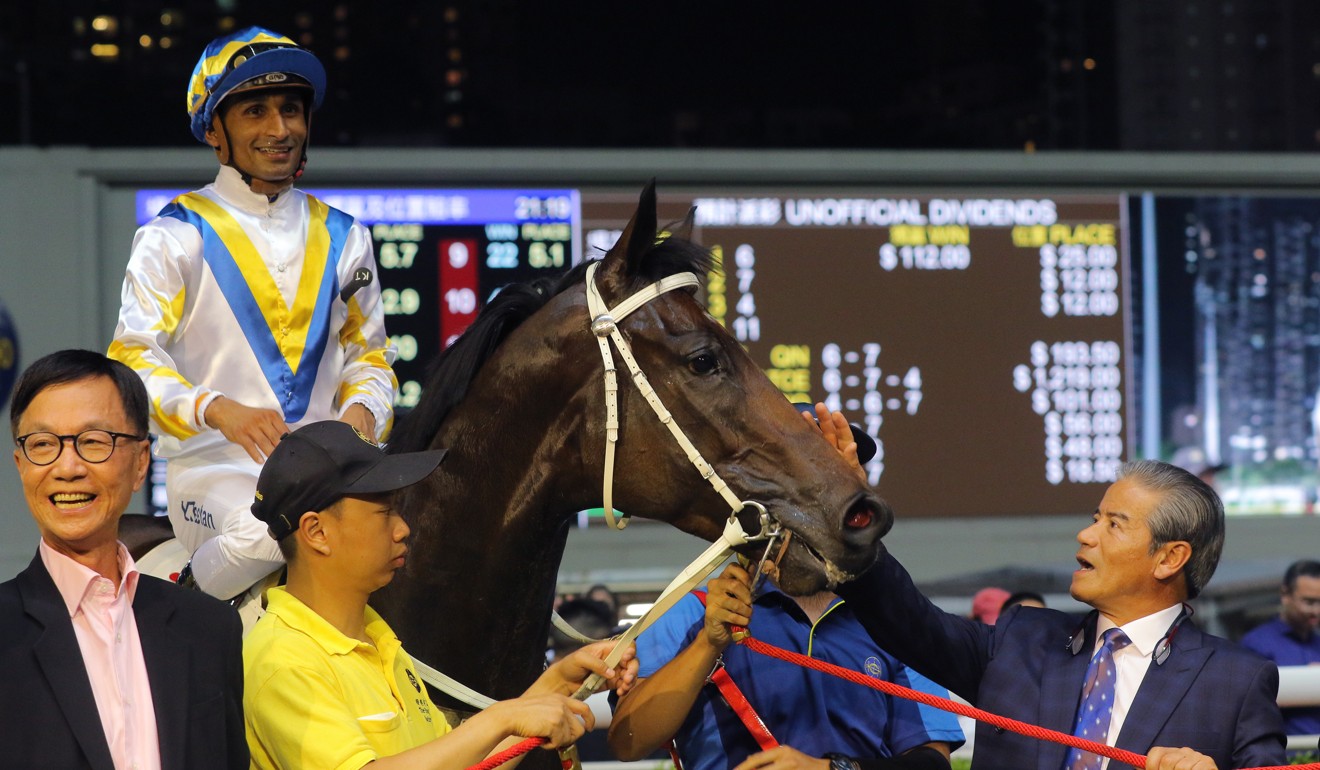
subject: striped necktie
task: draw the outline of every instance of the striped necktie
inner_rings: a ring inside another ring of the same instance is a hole
[[[1129,640],[1119,628],[1112,628],[1104,632],[1101,645],[1090,661],[1073,732],[1074,736],[1100,743],[1106,743],[1115,698],[1116,671],[1113,659],[1113,652],[1130,644]],[[1071,748],[1062,770],[1099,770],[1104,760],[1102,756],[1075,748]]]

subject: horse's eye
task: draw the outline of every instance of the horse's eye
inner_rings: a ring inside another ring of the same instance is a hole
[[[717,359],[712,353],[703,353],[689,360],[688,367],[694,374],[701,375],[707,375],[713,373],[719,368]]]

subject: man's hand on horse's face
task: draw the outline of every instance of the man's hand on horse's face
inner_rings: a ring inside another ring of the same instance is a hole
[[[817,430],[864,482],[868,478],[860,463],[858,456],[858,446],[854,438],[848,421],[840,411],[831,412],[822,401],[815,404],[816,414],[814,418],[808,412],[801,412],[802,419]]]

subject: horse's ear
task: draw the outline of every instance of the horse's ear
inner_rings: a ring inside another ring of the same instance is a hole
[[[693,205],[688,211],[683,219],[672,226],[670,232],[672,236],[684,240],[691,241],[696,209]]]
[[[642,190],[638,207],[620,236],[619,240],[606,256],[605,261],[610,262],[617,260],[622,260],[622,271],[624,275],[633,275],[639,270],[643,257],[655,244],[657,229],[655,181],[653,177]]]

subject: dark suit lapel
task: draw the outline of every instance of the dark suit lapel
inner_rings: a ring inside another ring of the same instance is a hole
[[[1040,726],[1072,735],[1077,708],[1095,640],[1095,619],[1091,618],[1079,633],[1084,633],[1083,643],[1076,655],[1071,652],[1067,638],[1059,638],[1057,645],[1046,651],[1047,659],[1041,685],[1041,707],[1038,717]],[[1038,768],[1051,770],[1062,767],[1069,747],[1050,741],[1040,743]]]
[[[47,681],[54,699],[71,728],[79,745],[92,767],[98,770],[113,770],[113,763],[78,642],[64,602],[38,555],[16,581],[27,614],[44,628],[34,648],[34,654]]]
[[[1129,710],[1116,746],[1145,755],[1150,748],[1212,654],[1212,650],[1202,645],[1202,632],[1187,621],[1177,633],[1172,651],[1163,665],[1151,663]]]
[[[150,577],[141,576],[133,607],[151,689],[157,727],[162,768],[181,768],[185,766],[188,716],[187,710],[190,662],[192,653],[189,647],[174,635],[170,622],[174,607],[165,593],[169,589]]]

